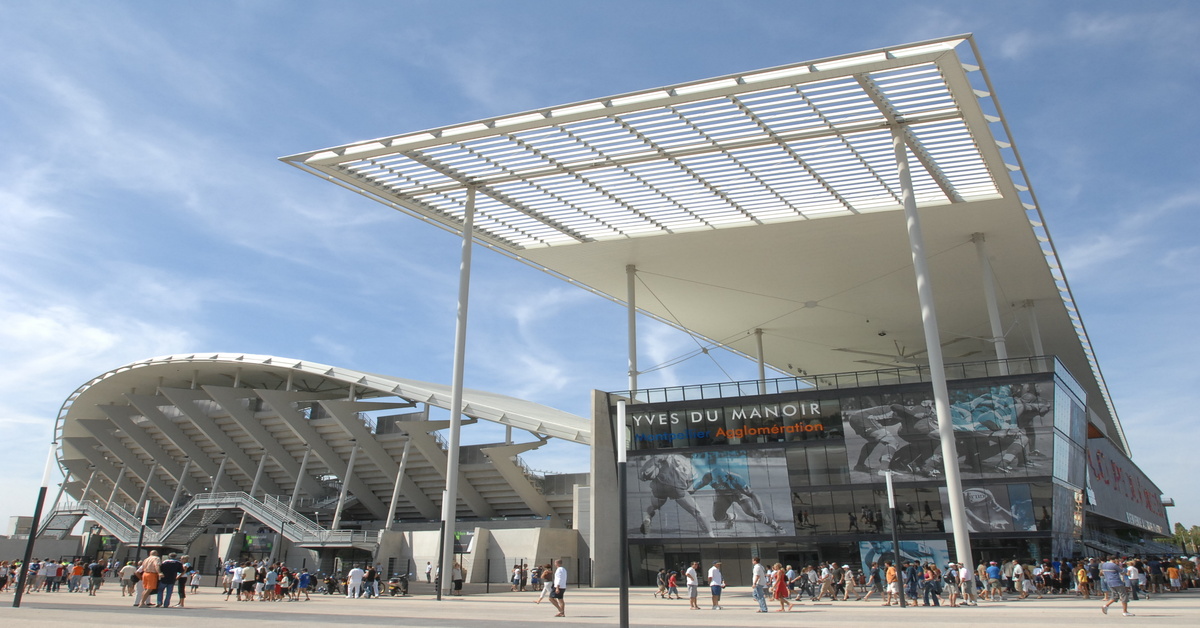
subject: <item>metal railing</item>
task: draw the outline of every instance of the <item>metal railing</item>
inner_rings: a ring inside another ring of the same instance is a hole
[[[259,501],[243,491],[197,494],[174,513],[161,529],[146,529],[143,540],[144,545],[155,545],[163,543],[181,528],[188,518],[198,511],[209,511],[221,509],[239,509],[277,530],[287,539],[300,545],[359,544],[378,543],[379,531],[327,530],[297,511],[290,509],[286,503],[277,497],[268,495]],[[123,543],[135,543],[142,533],[141,521],[117,504],[107,510],[95,502],[84,501],[76,503],[65,503],[56,508],[55,513],[80,513],[95,519],[98,524]],[[207,513],[200,523],[201,528],[212,522]],[[193,540],[198,533],[190,529],[189,534]]]
[[[68,502],[58,506],[52,514],[63,513],[81,513],[95,520],[100,526],[125,543],[132,542],[136,540],[140,527],[140,521],[133,525],[130,525],[120,517],[106,510],[97,503],[89,500],[72,503]]]
[[[704,384],[610,392],[611,396],[631,398],[636,403],[656,403],[716,399],[796,392],[847,389],[915,383],[927,383],[933,381],[929,366],[913,366],[794,377]],[[972,379],[1001,376],[1066,371],[1054,357],[1035,356],[1022,358],[946,364],[945,373],[948,380]]]

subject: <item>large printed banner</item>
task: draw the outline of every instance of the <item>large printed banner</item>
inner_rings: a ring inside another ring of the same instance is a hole
[[[659,453],[629,457],[629,469],[633,475],[628,492],[629,538],[664,538],[669,539],[795,536],[795,528],[792,518],[787,463],[782,447],[765,449],[694,453]]]
[[[921,540],[917,541],[900,541],[900,560],[905,561],[915,561],[922,565],[930,563],[937,565],[940,569],[944,569],[949,561],[948,543],[943,540]],[[872,564],[877,564],[880,568],[885,561],[895,563],[896,558],[891,541],[860,541],[859,546],[861,563],[864,573],[868,573]]]
[[[1097,438],[1088,440],[1088,489],[1094,497],[1093,510],[1099,514],[1159,534],[1168,534],[1169,526],[1161,499],[1161,491],[1134,464],[1106,439]]]
[[[1035,513],[1035,505],[1030,484],[994,484],[984,487],[968,487],[962,491],[968,532],[975,533],[1049,530],[1052,523],[1050,503],[1040,504],[1041,513]],[[945,530],[953,529],[946,487],[940,487],[939,492],[942,500]]]
[[[869,394],[846,393],[832,398],[827,391],[806,391],[774,396],[770,403],[740,404],[735,400],[633,406],[627,417],[630,451],[654,451],[704,447],[796,443],[822,440],[845,441],[852,483],[879,484],[881,470],[890,468],[898,482],[937,478],[944,469],[938,424],[930,386],[909,387],[904,391]],[[1048,476],[1052,473],[1054,390],[1052,382],[1026,381],[1012,384],[950,387],[950,412],[963,479],[1006,478],[1013,476]]]
[[[1050,475],[1053,432],[1053,384],[1033,382],[998,386],[954,387],[950,389],[951,413],[961,473],[963,479]],[[937,417],[931,392],[903,394],[862,395],[843,399],[841,413],[846,425],[844,432],[852,479],[856,483],[879,482],[879,469],[891,469],[898,481],[938,478],[944,465]]]

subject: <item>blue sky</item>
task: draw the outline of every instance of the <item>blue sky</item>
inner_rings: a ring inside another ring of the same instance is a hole
[[[145,357],[194,351],[274,354],[433,382],[449,382],[459,249],[455,237],[280,163],[280,156],[349,142],[669,84],[960,33],[974,32],[1036,189],[1137,461],[1178,505],[1171,520],[1200,525],[1200,508],[1190,480],[1194,452],[1198,289],[1200,182],[1196,104],[1200,99],[1200,5],[1186,2],[773,2],[663,1],[560,2],[0,2],[0,355],[8,372],[0,382],[0,429],[5,436],[6,482],[0,485],[0,522],[31,511],[55,415],[73,389],[104,371]],[[588,415],[590,390],[625,387],[624,310],[493,253],[476,253],[465,384]],[[641,377],[645,386],[755,378],[755,365],[719,352]],[[658,364],[695,348],[684,335],[643,320],[641,366]],[[530,458],[535,469],[585,471],[579,451],[561,447]],[[494,435],[469,427],[463,438],[486,440]]]

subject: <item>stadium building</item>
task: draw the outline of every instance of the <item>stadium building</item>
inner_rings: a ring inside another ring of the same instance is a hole
[[[1032,185],[973,37],[964,35],[697,81],[286,156],[284,162],[464,238],[460,304],[467,303],[473,246],[507,256],[628,307],[628,390],[593,393],[593,416],[584,418],[503,396],[266,356],[196,355],[160,358],[122,367],[79,388],[59,417],[60,462],[69,479],[49,529],[61,531],[85,514],[126,545],[139,527],[139,506],[149,504],[148,545],[186,548],[194,556],[281,555],[335,569],[339,559],[370,559],[396,567],[458,556],[473,580],[506,581],[505,563],[567,557],[595,585],[616,585],[625,547],[636,584],[663,566],[718,559],[733,567],[755,553],[796,563],[866,561],[894,554],[886,472],[892,475],[901,555],[937,560],[1167,552],[1149,539],[1169,529],[1161,492],[1137,469]],[[758,362],[758,380],[648,390],[638,385],[637,317],[651,317],[693,335],[699,352],[722,348]],[[591,474],[563,476],[529,473],[517,456],[554,437],[591,448]],[[535,438],[463,448],[459,422],[496,421]],[[629,455],[623,539],[616,471],[621,448]],[[460,308],[454,381],[460,383],[466,308]],[[449,410],[448,421],[430,420],[431,405]],[[455,509],[442,502],[443,490],[456,495]]]

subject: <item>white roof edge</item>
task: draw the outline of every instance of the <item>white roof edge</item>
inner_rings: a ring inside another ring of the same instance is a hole
[[[300,166],[329,165],[366,158],[379,153],[390,153],[401,147],[408,149],[427,144],[440,144],[452,138],[477,132],[492,134],[498,129],[515,130],[529,123],[543,123],[548,120],[563,121],[593,117],[600,113],[608,113],[625,105],[638,107],[669,102],[673,97],[688,100],[703,96],[706,91],[717,92],[731,80],[750,89],[758,89],[756,78],[777,78],[784,75],[792,77],[802,73],[820,74],[837,70],[844,72],[857,65],[952,50],[965,41],[973,41],[973,34],[957,35],[845,54],[653,88],[639,90],[618,95],[597,98],[412,132],[366,140],[284,156],[279,160]]]
[[[361,390],[373,390],[385,395],[427,400],[429,404],[448,409],[449,404],[441,405],[435,401],[440,398],[449,401],[449,386],[368,373],[309,361],[274,356],[238,353],[188,353],[154,357],[119,366],[89,380],[71,393],[60,408],[54,430],[55,441],[61,449],[63,422],[75,400],[87,390],[108,379],[136,370],[189,363],[226,364],[233,366],[255,366],[282,371],[292,370],[356,386]],[[496,393],[468,389],[463,392],[464,403],[472,408],[471,416],[498,423],[501,417],[508,418],[504,424],[534,432],[539,424],[544,424],[560,438],[559,434],[572,434],[578,436],[566,439],[582,444],[591,444],[591,420],[540,404]]]

